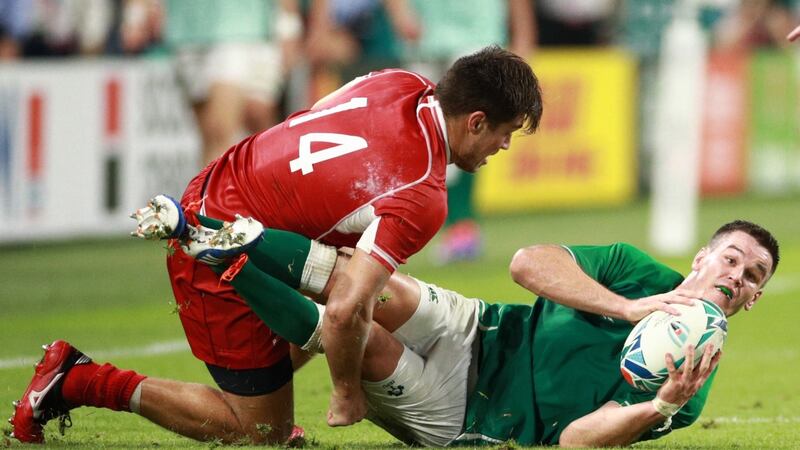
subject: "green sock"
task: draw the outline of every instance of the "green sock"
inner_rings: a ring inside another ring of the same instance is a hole
[[[297,345],[302,346],[307,343],[315,331],[319,320],[319,311],[315,303],[281,281],[265,273],[248,261],[230,283],[241,297],[245,299],[252,309],[265,324],[276,333],[288,341]],[[214,268],[221,271],[225,268]]]
[[[311,242],[308,238],[296,233],[280,230],[265,228],[263,233],[264,239],[256,246],[247,252],[250,261],[262,271],[295,288],[299,287],[304,266],[309,253]],[[214,229],[222,228],[222,221],[197,214],[198,219],[203,226]]]

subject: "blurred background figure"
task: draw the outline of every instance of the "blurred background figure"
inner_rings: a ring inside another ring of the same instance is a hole
[[[619,0],[576,0],[570,1],[548,0],[535,0],[536,22],[538,33],[538,42],[542,47],[555,46],[575,46],[608,45],[612,38],[612,27],[614,15],[619,4]]]
[[[27,0],[5,0],[0,2],[0,60],[12,60],[21,56],[23,40],[30,32],[32,21],[33,4]]]
[[[113,20],[113,3],[108,0],[3,0],[0,4],[0,58],[5,59],[19,57],[59,57],[81,55],[96,55],[104,52]]]
[[[416,20],[407,0],[311,0],[307,7],[308,29],[306,44],[306,54],[310,67],[312,82],[311,102],[334,90],[347,81],[371,71],[402,66],[402,40],[416,39],[419,32]]]
[[[128,3],[123,21],[124,47],[130,51],[138,51],[151,40],[161,38],[165,47],[174,54],[176,71],[179,82],[193,108],[202,140],[202,161],[203,165],[218,157],[241,137],[266,129],[278,122],[278,107],[285,75],[299,55],[303,27],[297,0],[252,0],[230,1],[206,0],[165,0],[158,4],[150,0],[135,0]],[[155,29],[161,21],[163,25],[160,32]]]
[[[787,0],[741,0],[736,7],[729,9],[716,26],[714,32],[715,43],[718,48],[728,50],[746,50],[751,48],[769,46],[784,46],[789,44],[784,40],[796,22],[790,9],[792,2]]]
[[[478,50],[487,45],[500,45],[525,58],[530,56],[536,44],[536,35],[533,12],[530,0],[443,0],[436,1],[413,0],[408,3],[404,0],[387,0],[386,4],[392,8],[396,28],[406,30],[401,35],[403,39],[405,67],[437,82],[455,59]],[[452,261],[476,259],[480,254],[482,249],[482,239],[473,197],[475,176],[450,165],[447,174],[448,198],[448,216],[436,255],[438,262],[444,264]]]

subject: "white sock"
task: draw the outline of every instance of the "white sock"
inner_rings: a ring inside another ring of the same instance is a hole
[[[301,348],[302,350],[317,353],[324,353],[324,350],[322,346],[321,337],[323,319],[325,312],[325,306],[315,303],[319,313],[319,318],[315,330],[308,340]]]
[[[137,414],[140,414],[141,400],[141,394],[143,381],[138,384],[133,393],[130,399],[129,404],[130,411]]]
[[[322,244],[312,240],[309,252],[302,273],[300,283],[300,289],[318,294],[322,292],[326,285],[334,268],[337,256],[337,252],[335,247]]]

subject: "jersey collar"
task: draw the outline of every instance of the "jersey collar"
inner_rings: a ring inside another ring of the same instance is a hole
[[[433,106],[432,109],[434,113],[433,115],[435,123],[441,134],[445,142],[446,156],[447,164],[451,163],[450,162],[451,150],[449,145],[449,141],[447,132],[446,123],[444,117],[443,112],[439,103],[435,98],[436,97],[431,96],[430,102]]]

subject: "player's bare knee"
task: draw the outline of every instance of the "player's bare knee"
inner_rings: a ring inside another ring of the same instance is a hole
[[[394,371],[403,353],[404,348],[402,344],[387,331],[377,324],[373,324],[370,329],[362,363],[362,371],[361,376],[363,380],[372,381],[379,381],[388,378]]]
[[[387,341],[386,336],[387,332],[380,326],[375,325],[370,327],[364,353],[364,359],[365,363],[369,359],[379,356],[382,352]]]

